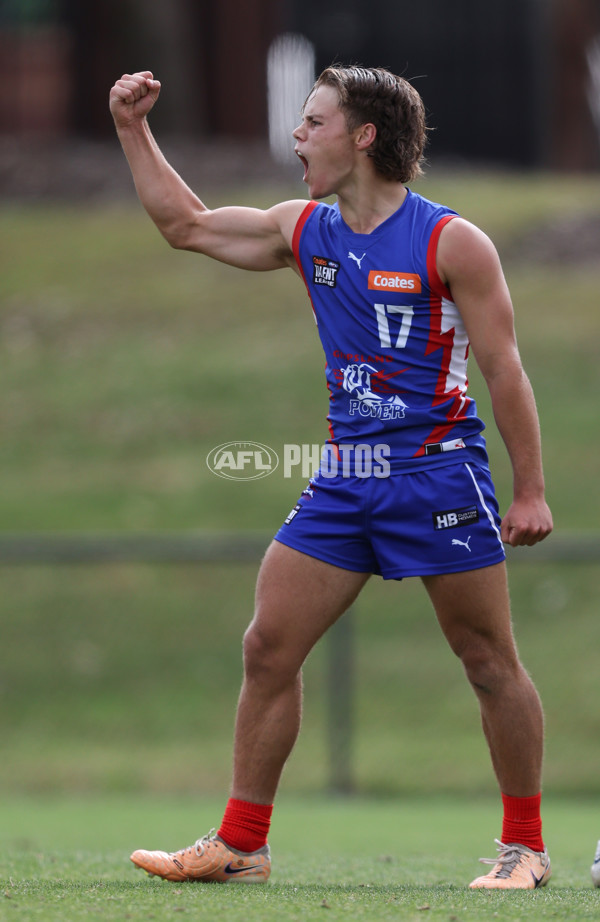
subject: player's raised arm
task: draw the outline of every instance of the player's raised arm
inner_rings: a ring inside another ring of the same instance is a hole
[[[512,302],[495,247],[484,233],[464,220],[456,218],[448,223],[441,234],[438,250],[438,269],[442,278],[448,285],[465,324],[473,352],[489,389],[495,421],[507,449],[513,469],[513,501],[502,522],[502,539],[512,545],[531,545],[545,538],[552,529],[552,516],[546,504],[538,415],[531,385],[522,365],[515,336]]]
[[[125,74],[115,84],[110,93],[110,106],[119,139],[130,166],[140,201],[162,234],[173,247],[199,252],[238,267],[253,270],[270,270],[294,265],[291,242],[295,224],[306,202],[301,201],[285,202],[267,210],[233,207],[209,210],[165,159],[150,130],[147,118],[160,93],[160,84],[149,70],[133,74]]]

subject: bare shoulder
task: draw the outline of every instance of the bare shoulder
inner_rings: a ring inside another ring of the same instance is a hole
[[[495,246],[489,237],[477,226],[462,218],[458,217],[446,223],[440,235],[437,254],[438,271],[442,279],[450,284],[459,277],[495,274],[500,271],[500,260]]]
[[[307,200],[288,200],[271,207],[268,211],[268,214],[277,225],[281,234],[291,249],[292,241],[295,229],[299,219],[308,204]]]
[[[465,324],[476,358],[482,370],[490,368],[490,356],[514,356],[515,347],[512,302],[497,251],[491,240],[481,229],[461,218],[455,218],[445,225],[440,235],[437,256],[438,274],[448,287]]]

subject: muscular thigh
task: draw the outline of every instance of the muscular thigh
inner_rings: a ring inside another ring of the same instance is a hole
[[[493,645],[513,649],[514,645],[505,562],[469,571],[424,577],[423,582],[434,606],[439,623],[453,650],[460,656],[464,645],[476,637]]]
[[[314,645],[331,625],[347,610],[369,578],[370,573],[359,573],[337,567],[273,540],[266,554],[257,578],[255,615],[251,627],[272,645],[293,651],[300,664]]]

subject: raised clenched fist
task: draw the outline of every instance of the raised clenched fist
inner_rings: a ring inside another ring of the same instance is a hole
[[[145,118],[151,110],[159,95],[161,86],[159,81],[154,79],[151,71],[144,71],[132,74],[124,74],[111,89],[109,104],[117,128],[127,127],[136,121]]]

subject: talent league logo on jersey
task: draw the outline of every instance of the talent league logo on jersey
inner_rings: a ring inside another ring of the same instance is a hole
[[[368,287],[370,290],[387,291],[394,291],[412,293],[421,293],[422,289],[421,277],[417,274],[375,270],[370,270],[368,277]]]
[[[313,283],[317,285],[324,285],[331,288],[335,288],[337,281],[337,274],[340,268],[340,263],[334,260],[325,257],[313,256]]]

